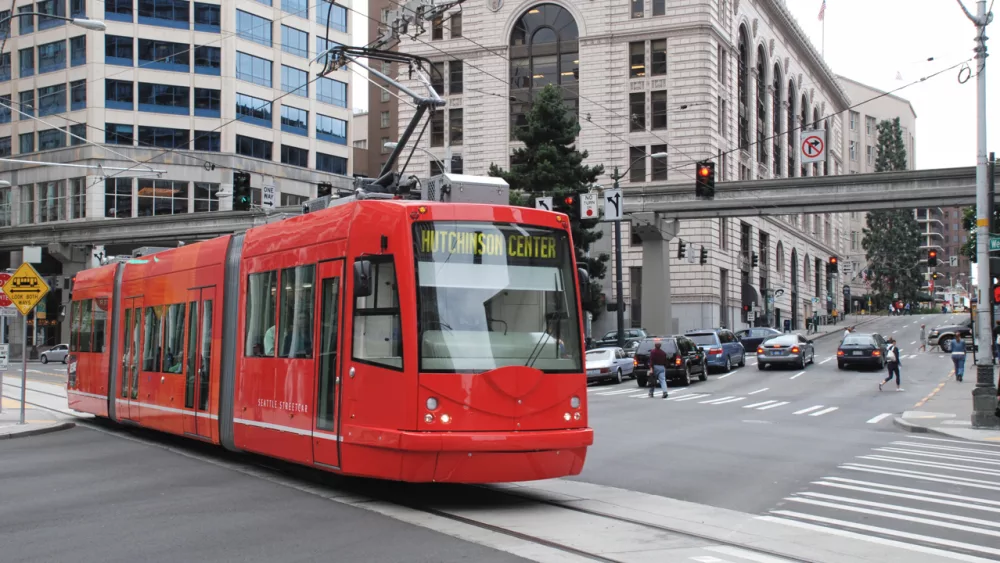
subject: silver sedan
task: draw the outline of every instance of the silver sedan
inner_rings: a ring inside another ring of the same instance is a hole
[[[586,368],[588,381],[603,380],[613,380],[621,384],[624,376],[634,376],[635,360],[627,355],[622,348],[614,347],[605,347],[586,351]]]
[[[40,354],[40,360],[44,365],[51,361],[54,362],[59,362],[66,363],[69,349],[68,344],[59,344]]]
[[[814,363],[814,352],[813,342],[800,335],[787,334],[768,339],[757,346],[757,364],[759,370],[763,370],[769,365],[788,365],[804,369],[807,363]]]

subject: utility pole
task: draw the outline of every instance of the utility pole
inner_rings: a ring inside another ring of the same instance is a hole
[[[617,307],[616,305],[617,331],[617,346],[623,349],[625,340],[624,335],[624,317],[622,269],[623,270],[622,258],[621,219],[614,223],[615,243],[616,294]],[[621,178],[617,165],[612,176],[614,183],[614,190],[620,190],[619,182]]]
[[[991,217],[987,215],[990,207],[988,174],[986,116],[986,60],[987,56],[986,39],[986,29],[992,18],[986,11],[986,0],[977,0],[977,13],[975,17],[957,0],[967,16],[975,25],[977,30],[975,52],[977,66],[977,162],[976,188],[977,242],[977,279],[978,283],[977,312],[978,320],[976,333],[980,349],[976,356],[977,382],[973,393],[973,410],[971,421],[973,427],[1000,427],[1000,420],[994,415],[997,404],[997,389],[994,381],[992,327],[985,321],[989,319],[992,300],[990,293],[991,281],[989,263],[990,258],[989,245]]]

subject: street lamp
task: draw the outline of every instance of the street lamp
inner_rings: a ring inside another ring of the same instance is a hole
[[[417,146],[416,149],[426,154],[436,161],[439,165],[442,173],[447,171],[443,161],[431,152],[421,147]],[[398,146],[398,142],[389,141],[384,143],[383,146],[388,149],[394,149]]]
[[[615,222],[615,264],[617,280],[616,295],[617,305],[616,309],[617,317],[617,344],[619,348],[624,348],[624,321],[622,267],[621,234],[621,219]],[[633,160],[623,172],[619,174],[617,165],[612,176],[611,176],[614,181],[614,189],[619,190],[619,182],[629,171],[636,162],[643,160],[648,156],[652,158],[667,158],[667,152],[658,152],[651,154],[642,156]]]
[[[27,16],[38,16],[70,22],[72,24],[85,29],[95,31],[105,31],[107,27],[105,22],[99,20],[95,20],[87,18],[71,18],[63,16],[37,12],[27,12],[14,14],[0,20],[0,25],[4,24],[12,19]]]

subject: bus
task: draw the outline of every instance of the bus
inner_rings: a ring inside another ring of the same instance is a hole
[[[138,426],[349,475],[413,482],[487,483],[533,480],[580,474],[594,433],[588,425],[581,314],[580,285],[567,216],[546,211],[497,205],[350,198],[340,205],[233,234],[79,272],[73,280],[67,395],[70,409]]]

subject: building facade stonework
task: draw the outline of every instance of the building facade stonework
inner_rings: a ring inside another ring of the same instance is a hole
[[[534,91],[548,84],[559,84],[568,103],[578,111],[581,132],[576,145],[589,153],[587,164],[603,164],[607,172],[629,170],[622,183],[625,192],[661,186],[689,186],[693,193],[695,161],[712,158],[717,164],[716,181],[838,174],[844,171],[842,117],[850,101],[781,0],[597,0],[520,1],[463,3],[463,34],[429,33],[401,41],[400,50],[429,58],[436,65],[435,86],[449,104],[433,116],[419,146],[433,154],[411,163],[410,171],[422,177],[432,172],[432,160],[460,154],[467,174],[485,174],[491,164],[509,168],[514,128],[524,125]],[[681,222],[678,235],[670,241],[673,331],[716,326],[739,328],[766,323],[781,327],[787,319],[798,329],[815,310],[823,314],[843,304],[836,276],[827,276],[827,261],[841,252],[846,225],[841,214],[810,214],[760,218],[750,209],[746,218],[688,220]],[[627,323],[641,327],[642,250],[623,224],[623,274]],[[827,161],[803,165],[798,158],[798,129],[827,131]],[[709,250],[707,265],[676,259],[678,238],[688,244],[689,255],[703,245]],[[594,323],[594,333],[613,328],[615,314],[604,314]],[[400,103],[398,128],[402,131],[413,114],[413,107]],[[609,267],[604,291],[613,302],[614,269]],[[612,237],[607,235],[591,250],[612,252]],[[744,314],[742,305],[756,300],[757,320]],[[611,179],[603,177],[600,185],[610,187]],[[648,155],[667,152],[666,160]]]

